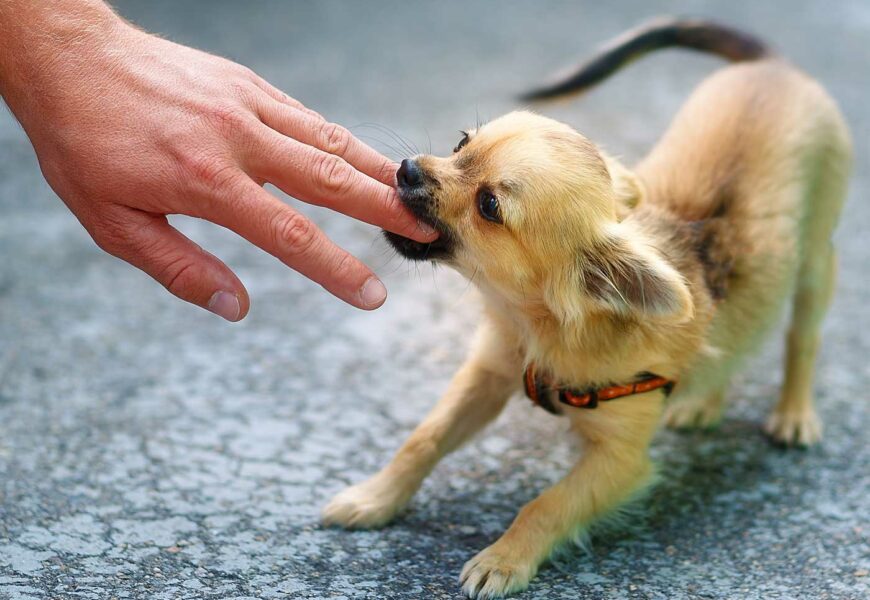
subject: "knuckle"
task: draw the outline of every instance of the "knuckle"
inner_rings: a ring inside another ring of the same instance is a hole
[[[355,273],[357,264],[354,258],[347,252],[342,252],[338,258],[334,267],[331,271],[332,277],[337,280],[342,280],[350,279]]]
[[[334,123],[325,122],[320,125],[319,134],[319,139],[320,147],[325,151],[334,155],[343,156],[349,147],[351,140],[351,136],[348,130],[341,126]]]
[[[184,256],[180,256],[169,260],[157,275],[156,279],[162,283],[169,292],[179,297],[184,297],[195,283],[196,275],[195,263]]]
[[[226,188],[237,176],[235,165],[223,157],[210,154],[194,154],[181,157],[182,166],[188,177],[194,181],[197,187],[204,187],[207,191],[212,192]]]
[[[230,85],[231,89],[232,95],[239,100],[246,106],[252,106],[254,102],[254,93],[252,89],[253,85],[249,82],[243,80],[235,82]],[[237,109],[235,110],[231,107],[221,108],[226,111],[231,123],[242,115],[243,111]]]
[[[336,195],[347,191],[352,179],[353,174],[350,166],[339,157],[329,154],[325,154],[318,158],[315,168],[315,174],[317,181],[323,192],[329,195]]]
[[[219,132],[226,136],[234,136],[247,129],[249,124],[249,114],[238,104],[226,102],[228,103],[219,103],[209,108],[207,112],[207,118],[215,127]],[[247,90],[241,92],[242,86],[234,85],[234,93],[250,96]]]
[[[277,246],[285,249],[288,254],[298,256],[308,253],[314,245],[316,240],[316,234],[313,224],[305,217],[297,212],[288,214],[282,214],[274,219],[272,226]]]

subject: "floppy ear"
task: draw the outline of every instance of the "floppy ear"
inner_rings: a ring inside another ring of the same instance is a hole
[[[674,268],[655,251],[637,242],[621,237],[612,237],[608,241],[598,244],[596,248],[582,256],[580,270],[581,284],[587,298],[595,304],[613,312],[666,320],[679,323],[687,321],[693,316],[694,308],[692,297],[686,281]]]
[[[600,152],[609,173],[615,196],[618,220],[622,221],[643,199],[645,193],[643,185],[635,173],[623,165],[616,159],[603,152]]]

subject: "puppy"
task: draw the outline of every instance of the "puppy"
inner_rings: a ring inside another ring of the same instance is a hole
[[[565,124],[528,112],[511,113],[465,134],[450,157],[421,156],[403,161],[397,177],[402,202],[441,233],[438,241],[425,245],[387,233],[387,239],[405,258],[446,263],[470,279],[481,290],[485,307],[473,349],[440,402],[379,474],[337,495],[323,512],[325,522],[350,527],[377,527],[390,521],[407,503],[436,463],[497,416],[510,396],[522,388],[539,406],[568,418],[584,452],[567,476],[522,508],[505,535],[467,562],[459,576],[464,592],[472,598],[496,598],[524,589],[554,550],[643,490],[654,474],[647,448],[661,420],[673,427],[711,427],[720,417],[728,381],[790,299],[792,310],[781,395],[765,427],[770,437],[783,444],[811,445],[820,439],[821,427],[813,407],[812,382],[821,321],[834,289],[835,253],[830,241],[845,194],[850,158],[849,135],[837,107],[820,86],[750,36],[712,23],[660,20],[622,36],[566,80],[532,93],[533,100],[581,91],[646,52],[672,45],[715,53],[736,63],[718,71],[696,90],[652,152],[632,171]]]

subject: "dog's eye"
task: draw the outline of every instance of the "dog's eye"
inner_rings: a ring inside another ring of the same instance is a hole
[[[487,220],[497,223],[503,223],[499,202],[496,196],[488,190],[481,190],[478,194],[478,210],[481,216]]]
[[[455,153],[462,149],[469,141],[469,135],[466,131],[462,131],[462,138],[458,143],[453,150],[453,153]]]

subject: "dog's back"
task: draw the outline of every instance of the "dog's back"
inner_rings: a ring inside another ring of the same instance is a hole
[[[849,166],[850,148],[848,133],[837,106],[819,85],[781,58],[767,57],[722,68],[701,84],[675,117],[669,129],[651,152],[637,167],[637,172],[646,182],[649,201],[665,206],[687,220],[696,221],[713,218],[726,218],[741,229],[766,222],[774,222],[778,216],[800,220],[824,221],[829,236],[839,213],[839,201],[828,200],[819,207],[817,194],[808,193],[820,177],[845,181]],[[781,198],[787,187],[790,192],[802,187],[807,193]]]
[[[780,188],[783,171],[812,179],[816,174],[805,172],[810,163],[829,155],[824,161],[845,180],[851,156],[848,132],[835,103],[817,83],[796,69],[755,36],[724,25],[698,20],[659,18],[625,33],[603,46],[596,55],[556,82],[524,94],[521,98],[531,101],[547,100],[586,91],[630,63],[657,49],[682,48],[715,54],[736,64],[718,70],[699,86],[674,119],[672,125],[653,150],[637,167],[647,186],[647,200],[665,206],[687,220],[698,221],[730,211],[752,219],[771,215],[771,203],[762,201],[755,212],[749,200],[764,188],[765,174]],[[826,205],[817,209],[828,215],[829,229],[835,224],[839,209]],[[739,189],[740,185],[752,186],[748,191]],[[790,215],[797,214],[788,207],[784,207]],[[749,206],[737,206],[744,199]]]

